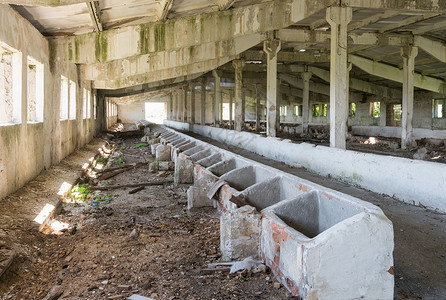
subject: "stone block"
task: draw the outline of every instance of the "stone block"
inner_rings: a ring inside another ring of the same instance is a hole
[[[159,144],[156,148],[156,159],[163,161],[167,161],[171,160],[171,147],[167,145],[165,145]]]
[[[150,145],[159,144],[161,140],[160,138],[151,138],[148,142]]]
[[[156,156],[156,148],[161,144],[152,144],[150,145],[151,147],[151,151],[152,155]]]
[[[189,184],[194,182],[194,168],[193,163],[190,159],[177,157],[175,158],[175,162],[174,183],[176,184],[189,183]]]
[[[159,162],[159,170],[162,171],[174,170],[175,166],[174,162],[168,161],[163,161]]]
[[[220,246],[222,253],[222,258],[225,260],[235,260],[245,258],[251,256],[255,258],[259,256],[259,245],[260,233],[261,215],[254,207],[247,205],[232,211],[228,211],[221,215],[220,220]]]
[[[159,169],[159,162],[156,161],[149,164],[149,172],[154,173],[158,171]]]
[[[216,176],[208,174],[204,174],[201,178],[195,181],[194,186],[190,187],[187,192],[187,197],[188,209],[200,207],[213,206],[213,200],[207,197],[207,193],[218,179]]]

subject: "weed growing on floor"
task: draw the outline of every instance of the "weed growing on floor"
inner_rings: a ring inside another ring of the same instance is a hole
[[[102,202],[109,203],[113,200],[113,196],[109,194],[103,195],[104,194],[100,194],[96,196],[95,199],[96,202]]]
[[[71,191],[71,197],[75,202],[75,203],[79,200],[83,200],[87,199],[89,194],[91,193],[90,186],[85,184],[78,184],[74,186]]]
[[[103,156],[102,156],[98,158],[97,161],[99,163],[106,164],[108,162],[108,158]]]
[[[148,145],[145,143],[141,143],[134,146],[139,147],[144,147]]]
[[[116,164],[121,164],[125,163],[124,156],[122,153],[121,156],[113,162]]]

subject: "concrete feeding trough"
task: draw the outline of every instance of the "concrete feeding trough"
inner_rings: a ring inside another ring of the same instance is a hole
[[[197,163],[205,167],[209,167],[218,163],[222,161],[222,155],[218,153],[215,153],[210,156],[199,160],[198,159]]]
[[[191,155],[190,154],[190,159],[192,159],[192,161],[196,162],[204,158],[208,157],[212,155],[212,151],[208,148],[207,148],[195,153]]]
[[[392,299],[394,286],[393,269],[393,229],[392,224],[378,207],[350,196],[343,194],[250,160],[178,133],[166,139],[177,141],[183,136],[188,143],[184,141],[173,146],[174,151],[183,151],[178,157],[190,163],[189,170],[193,165],[193,178],[204,182],[208,175],[212,175],[209,183],[199,187],[195,192],[209,189],[211,183],[218,179],[226,181],[216,194],[220,216],[220,244],[223,257],[227,259],[239,259],[249,256],[260,256],[271,269],[276,278],[293,294],[308,299]],[[192,193],[194,206],[211,205],[207,200]],[[240,197],[247,205],[239,207],[231,201],[232,197]],[[169,130],[161,129],[167,134]]]
[[[310,191],[290,200],[282,201],[263,210],[260,244],[261,255],[279,281],[294,294],[298,294],[305,299],[393,299],[394,280],[393,275],[393,226],[380,209],[366,202],[338,193],[330,193],[319,191]]]
[[[265,208],[275,204],[283,200],[289,199],[295,197],[303,192],[308,190],[308,188],[304,187],[299,183],[288,178],[276,176],[270,179],[253,185],[244,190],[241,194],[246,198],[247,203],[257,208],[259,211]],[[266,173],[269,175],[271,173]]]
[[[273,173],[269,172],[262,168],[258,168],[251,165],[252,166],[247,166],[240,168],[234,169],[220,177],[227,182],[235,189],[239,191],[242,191],[257,183],[265,181],[273,177],[274,175]]]
[[[247,164],[240,160],[237,160],[233,158],[231,158],[231,159],[220,162],[208,168],[209,172],[210,171],[217,176],[221,176],[237,168],[241,168],[247,166]]]

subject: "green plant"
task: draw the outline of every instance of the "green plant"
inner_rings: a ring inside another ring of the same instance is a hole
[[[103,156],[99,157],[97,160],[97,162],[100,163],[104,164],[108,162],[108,158]]]
[[[71,191],[71,198],[76,201],[77,200],[85,200],[91,192],[90,187],[89,185],[83,184],[78,184],[74,186]]]
[[[121,156],[113,162],[116,164],[121,164],[125,163],[124,156],[122,153]]]
[[[240,280],[241,279],[245,281],[248,281],[252,278],[250,278],[246,276],[246,277],[241,274],[240,276]]]
[[[100,194],[95,197],[95,201],[99,202],[103,202],[110,203],[113,199],[113,197],[109,194],[104,195]]]
[[[141,144],[137,144],[136,147],[144,147],[148,145],[145,143],[139,143]]]

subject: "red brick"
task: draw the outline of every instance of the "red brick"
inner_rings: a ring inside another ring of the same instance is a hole
[[[288,288],[294,296],[298,296],[299,294],[299,290],[297,286],[288,278],[287,277],[286,282]]]

